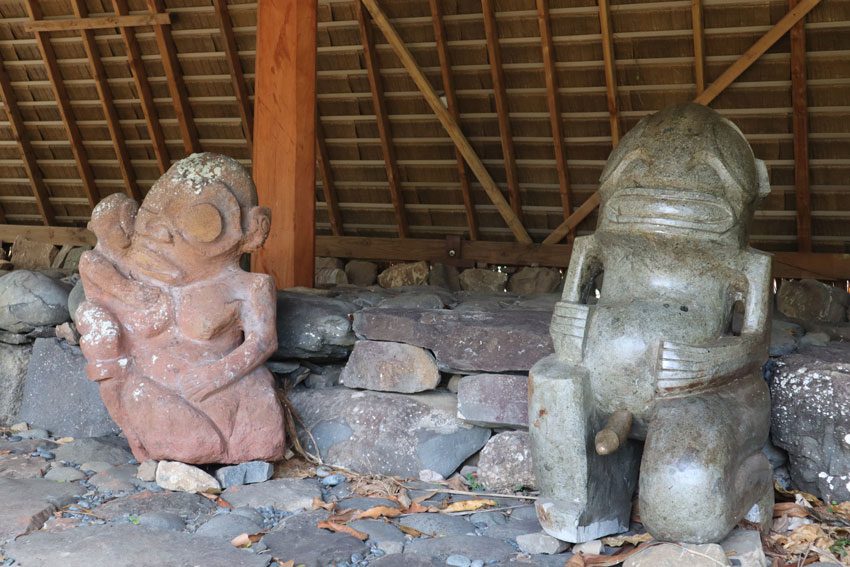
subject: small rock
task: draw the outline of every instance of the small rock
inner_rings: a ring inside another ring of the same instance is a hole
[[[830,336],[824,332],[811,332],[803,336],[800,340],[800,346],[813,346],[822,347],[827,345],[830,341]]]
[[[237,514],[229,513],[214,516],[195,531],[196,535],[219,538],[223,538],[229,541],[242,533],[253,534],[261,532],[263,528],[262,525],[245,516]]]
[[[341,474],[332,474],[321,479],[321,485],[328,487],[333,487],[338,485],[346,481],[346,477]]]
[[[25,422],[19,422],[10,426],[10,431],[17,433],[24,432],[22,431],[27,431],[29,429],[29,425]]]
[[[317,266],[315,273],[315,286],[319,288],[327,287],[331,287],[348,284],[348,279],[345,271],[339,268],[318,268]]]
[[[89,482],[103,492],[110,492],[117,493],[133,491],[141,482],[135,476],[137,469],[136,465],[119,465],[93,475],[89,480]]]
[[[56,482],[73,482],[85,479],[86,475],[78,469],[71,467],[63,467],[61,466],[52,468],[44,475],[44,479]]]
[[[218,507],[212,501],[198,494],[182,492],[172,492],[159,489],[158,493],[148,490],[126,496],[122,496],[106,502],[95,508],[94,512],[96,516],[108,521],[116,521],[131,516],[140,516],[153,512],[166,512],[176,514],[183,518],[190,519],[194,521],[201,520],[215,512]]]
[[[520,295],[545,294],[553,292],[559,287],[561,280],[561,272],[555,268],[529,267],[523,267],[510,277],[508,284],[508,291]]]
[[[423,513],[404,516],[399,519],[399,524],[408,527],[412,528],[430,536],[436,537],[455,536],[461,536],[475,533],[475,526],[462,516],[453,516],[445,514],[435,513]]]
[[[101,461],[93,461],[91,462],[86,462],[80,465],[80,470],[87,472],[99,473],[111,469],[115,465]]]
[[[393,288],[407,286],[416,286],[425,284],[428,279],[430,269],[428,263],[424,261],[413,263],[404,263],[394,265],[385,270],[378,275],[378,282],[381,287],[386,288]]]
[[[138,466],[136,477],[145,482],[154,482],[156,478],[156,471],[158,462],[154,460],[146,460]]]
[[[493,436],[481,451],[478,464],[478,479],[489,490],[497,492],[513,492],[521,487],[534,488],[535,483],[530,446],[529,433],[520,431],[507,431]]]
[[[274,466],[270,463],[262,461],[252,461],[232,466],[228,466],[220,468],[216,471],[215,476],[223,489],[232,486],[263,482],[271,478],[274,472]]]
[[[449,556],[446,560],[446,565],[454,567],[470,567],[471,561],[467,556],[456,554],[454,554]]]
[[[221,487],[215,478],[197,467],[174,461],[161,461],[157,467],[156,480],[157,485],[168,490],[192,493],[221,493]]]
[[[355,345],[348,362],[340,375],[340,382],[348,388],[361,388],[376,391],[407,393],[414,393],[433,389],[440,383],[440,375],[433,355],[419,347],[399,343],[376,341],[358,341]]]
[[[484,536],[449,536],[429,539],[425,538],[415,539],[411,541],[405,546],[404,555],[412,554],[417,555],[429,556],[437,560],[447,560],[450,555],[461,555],[496,563],[507,559],[516,553],[515,549],[506,542]]]
[[[630,556],[625,561],[622,567],[681,567],[686,565],[690,567],[709,567],[728,566],[730,563],[722,547],[716,544],[707,544],[701,545],[663,543],[655,546],[649,547]]]
[[[462,289],[466,291],[480,292],[501,293],[505,293],[505,287],[508,277],[506,273],[485,269],[474,268],[465,270],[461,273],[459,278]]]
[[[149,512],[138,516],[138,525],[151,529],[167,531],[174,531],[179,532],[185,530],[185,521],[179,515],[172,512]]]
[[[361,532],[366,533],[369,537],[368,541],[375,546],[389,555],[402,553],[405,541],[405,534],[392,524],[379,520],[357,520],[348,524],[353,528]]]
[[[25,270],[16,270],[0,278],[0,329],[16,333],[25,333],[41,326],[54,326],[69,320],[67,304],[70,288],[43,274]]]
[[[583,543],[575,544],[572,549],[572,552],[576,554],[591,555],[599,555],[602,553],[603,545],[600,540],[591,540]]]
[[[377,274],[377,264],[371,262],[359,260],[350,260],[345,266],[345,273],[350,284],[358,286],[370,286],[376,282]]]
[[[79,345],[80,335],[71,322],[67,322],[56,326],[55,331],[56,337],[63,340],[72,345]]]
[[[310,479],[275,479],[263,483],[240,486],[233,486],[226,489],[222,495],[225,500],[235,507],[244,506],[256,507],[269,506],[289,512],[294,512],[311,509],[314,498],[321,498],[321,493],[317,481]]]
[[[543,532],[528,534],[521,535],[516,537],[516,541],[521,551],[530,554],[541,554],[552,555],[560,553],[566,550],[568,546],[567,543],[561,541]]]
[[[48,431],[44,429],[40,428],[33,428],[19,433],[18,436],[24,439],[49,439],[50,435]]]
[[[444,476],[432,470],[426,469],[420,471],[418,476],[420,481],[427,482],[441,482],[445,480]]]
[[[732,533],[723,540],[720,544],[727,556],[733,560],[737,560],[740,567],[767,567],[768,563],[767,559],[764,553],[760,535],[758,531],[740,529],[736,528]]]

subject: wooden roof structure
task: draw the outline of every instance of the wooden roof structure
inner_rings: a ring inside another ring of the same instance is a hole
[[[612,147],[640,118],[670,104],[694,99],[710,105],[738,124],[769,169],[773,191],[757,213],[752,232],[752,245],[768,251],[844,253],[850,246],[850,0],[319,0],[316,15],[316,223],[320,252],[346,252],[370,241],[386,259],[416,257],[449,238],[451,247],[463,242],[482,253],[481,259],[500,258],[496,242],[552,245],[594,229],[597,179]],[[171,162],[197,150],[226,153],[251,166],[258,3],[240,0],[0,0],[0,224],[82,227],[98,199],[121,190],[139,199]],[[322,240],[321,235],[422,241],[418,252],[400,254],[392,241]]]

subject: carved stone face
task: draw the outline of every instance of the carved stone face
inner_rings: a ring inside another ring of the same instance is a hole
[[[757,201],[769,191],[766,170],[763,163],[755,158],[746,140],[737,127],[714,111],[701,105],[687,104],[672,107],[644,119],[625,137],[609,159],[601,178],[602,209],[597,232],[663,233],[670,236],[686,236],[698,239],[740,243],[746,241],[747,225]]]

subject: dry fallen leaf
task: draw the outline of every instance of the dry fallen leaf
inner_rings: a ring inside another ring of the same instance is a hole
[[[388,506],[377,506],[355,513],[352,518],[353,520],[364,519],[376,519],[382,517],[391,518],[399,516],[401,513],[400,509]]]
[[[400,505],[400,509],[405,509],[409,507],[412,503],[412,502],[408,494],[407,489],[401,488],[395,498],[395,499]]]
[[[330,502],[326,503],[318,497],[314,497],[312,503],[312,509],[315,510],[319,509],[323,509],[327,511],[333,511],[336,506],[336,502]]]
[[[352,536],[362,541],[368,540],[368,534],[359,531],[349,526],[330,521],[320,521],[317,525],[318,528],[325,529],[335,532],[347,534]]]
[[[455,474],[455,475],[448,479],[445,484],[452,490],[463,491],[468,491],[468,488],[463,479],[459,474]]]
[[[493,507],[497,506],[497,501],[490,499],[471,499],[457,502],[450,504],[440,511],[447,513],[473,511],[483,509],[481,508]]]
[[[405,534],[416,538],[420,537],[425,534],[420,531],[408,526],[399,523],[396,527]]]
[[[294,560],[283,561],[277,560],[277,563],[278,567],[294,567],[295,563],[294,564]]]
[[[583,556],[580,554],[575,554],[565,563],[564,567],[585,567],[586,563]]]
[[[75,439],[72,437],[64,437],[57,439],[54,441],[58,444],[67,444],[73,442]]]
[[[820,506],[824,504],[820,499],[810,493],[794,490],[789,491],[784,489],[776,482],[774,482],[774,488],[777,493],[794,498],[800,497],[807,502],[815,506]]]
[[[806,508],[794,502],[780,502],[775,504],[774,509],[774,518],[785,516],[794,517],[806,517],[810,515],[810,511]]]
[[[828,549],[834,544],[834,540],[826,533],[820,525],[814,524],[806,524],[798,528],[786,536],[779,536],[775,539],[788,551],[795,554],[801,554],[805,553],[812,547],[817,547],[823,549]]]
[[[437,511],[434,507],[426,507],[415,501],[407,508],[402,513],[409,514],[421,513]]]
[[[261,533],[251,534],[243,533],[233,538],[230,543],[234,546],[242,548],[249,547],[254,543],[258,542],[262,537],[265,533]]]
[[[639,545],[639,544],[651,541],[654,538],[648,533],[643,533],[641,534],[624,535],[607,537],[602,539],[602,543],[611,547],[621,547],[625,544]]]

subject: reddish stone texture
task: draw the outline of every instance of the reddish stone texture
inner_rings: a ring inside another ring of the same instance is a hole
[[[89,378],[99,383],[101,396],[113,419],[122,427],[137,460],[173,460],[188,463],[236,463],[245,461],[281,459],[285,447],[282,410],[274,389],[273,377],[263,364],[277,346],[275,319],[275,285],[269,276],[244,272],[238,263],[242,254],[257,250],[269,235],[270,211],[257,205],[256,192],[248,172],[233,159],[212,154],[195,154],[174,164],[152,187],[141,206],[120,193],[107,197],[95,208],[89,227],[99,239],[95,249],[82,255],[80,271],[87,299],[76,312]]]

